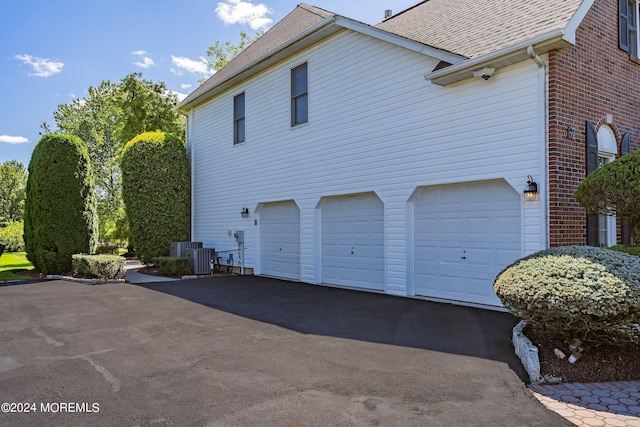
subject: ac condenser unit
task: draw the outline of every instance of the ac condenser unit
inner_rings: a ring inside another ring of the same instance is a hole
[[[187,257],[187,252],[186,254],[187,249],[198,248],[203,248],[203,242],[170,242],[170,257]]]
[[[205,248],[191,248],[186,250],[186,257],[192,258],[193,266],[193,274],[209,274],[211,270],[211,265],[212,259],[215,263],[216,255],[215,249]]]

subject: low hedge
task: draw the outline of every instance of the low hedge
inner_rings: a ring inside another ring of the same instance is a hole
[[[95,252],[97,254],[118,255],[119,255],[119,250],[118,246],[112,245],[100,245],[102,246],[97,246]]]
[[[157,257],[152,260],[154,264],[159,270],[160,274],[168,276],[172,276],[179,277],[193,274],[193,263],[191,258],[183,257]]]
[[[627,344],[640,342],[640,258],[635,256],[603,248],[580,246],[554,248],[538,252],[513,263],[499,274],[494,283],[494,290],[506,308],[550,337],[566,342],[578,338],[592,346],[608,344],[622,346]]]
[[[111,255],[92,255],[76,254],[72,256],[72,266],[74,273],[90,277],[104,279],[122,279],[125,275],[125,263],[126,261],[123,257]]]

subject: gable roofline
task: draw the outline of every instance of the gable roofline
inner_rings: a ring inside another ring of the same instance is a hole
[[[184,112],[201,104],[221,93],[235,86],[245,80],[325,39],[345,30],[350,30],[436,59],[450,63],[456,64],[464,60],[462,56],[438,49],[413,40],[378,29],[366,24],[338,15],[332,14],[291,39],[245,65],[221,80],[211,87],[201,91],[197,89],[193,92],[179,104],[179,109]]]
[[[474,77],[474,71],[486,68],[502,68],[530,58],[530,47],[539,55],[575,45],[577,29],[596,0],[584,0],[565,26],[525,40],[520,42],[475,58],[472,58],[445,68],[437,69],[425,75],[425,79],[435,84],[444,86]]]

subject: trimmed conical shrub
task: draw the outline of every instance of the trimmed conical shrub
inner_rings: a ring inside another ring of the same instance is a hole
[[[122,152],[121,163],[123,195],[135,250],[138,257],[143,263],[150,263],[154,257],[168,256],[171,241],[189,241],[190,229],[190,183],[189,164],[184,143],[176,136],[162,132],[147,132],[137,136],[127,143]]]
[[[57,274],[70,271],[72,267],[72,255],[78,253],[93,253],[98,237],[96,205],[93,176],[86,146],[80,139],[74,136],[49,134],[43,136],[34,149],[28,169],[29,173],[26,190],[24,225],[24,237],[27,256],[36,268],[46,274]]]

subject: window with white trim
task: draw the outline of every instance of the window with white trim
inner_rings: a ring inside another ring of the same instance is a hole
[[[234,144],[239,144],[246,141],[245,140],[245,93],[242,93],[234,97]]]
[[[619,48],[633,56],[638,57],[638,51],[640,31],[638,31],[639,13],[639,5],[638,0],[618,0],[619,12]]]
[[[308,122],[308,70],[307,63],[305,63],[291,70],[291,127]]]
[[[616,157],[617,149],[617,143],[615,135],[611,127],[605,124],[600,127],[597,134],[598,146],[598,168],[614,161]],[[598,220],[598,245],[605,247],[613,246],[617,244],[617,238],[616,215],[601,215]]]

